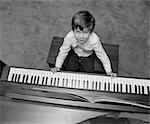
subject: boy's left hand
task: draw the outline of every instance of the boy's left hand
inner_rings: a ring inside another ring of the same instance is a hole
[[[107,72],[107,76],[108,75],[112,77],[116,77],[118,75],[115,73],[111,72]]]

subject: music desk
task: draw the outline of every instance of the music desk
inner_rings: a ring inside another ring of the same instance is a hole
[[[0,119],[1,120],[0,123],[3,124],[75,124],[85,120],[91,118],[102,115],[105,115],[109,113],[105,112],[99,112],[84,110],[74,108],[70,109],[70,108],[53,105],[52,104],[50,105],[34,103],[22,101],[17,100],[17,101],[10,99],[6,97],[0,96]]]

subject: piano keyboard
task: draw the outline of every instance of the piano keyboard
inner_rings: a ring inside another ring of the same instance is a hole
[[[17,82],[26,84],[41,85],[47,86],[62,87],[69,88],[82,89],[98,91],[111,92],[123,93],[130,94],[130,93],[134,94],[138,94],[149,95],[150,91],[150,80],[146,79],[126,78],[122,77],[118,77],[112,78],[108,76],[104,76],[91,74],[66,72],[61,72],[53,73],[50,71],[41,70],[31,69],[20,68],[14,67],[10,67],[9,73],[8,76],[7,81],[13,82]]]

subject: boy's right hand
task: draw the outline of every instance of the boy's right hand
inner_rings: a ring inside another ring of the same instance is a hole
[[[51,71],[54,73],[58,72],[59,70],[60,72],[60,68],[58,67],[53,67],[55,68],[51,68]]]

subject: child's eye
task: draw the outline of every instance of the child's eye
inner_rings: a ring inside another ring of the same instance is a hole
[[[75,31],[75,33],[80,33],[80,31]]]
[[[84,34],[89,34],[89,32],[84,32]]]

